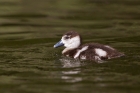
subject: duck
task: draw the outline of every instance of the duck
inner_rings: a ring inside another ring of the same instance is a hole
[[[66,32],[62,37],[60,41],[54,45],[54,48],[58,48],[59,47],[64,46],[65,48],[62,52],[63,55],[71,58],[83,60],[98,61],[106,60],[109,59],[116,58],[124,56],[124,53],[119,52],[118,50],[108,45],[101,44],[97,43],[91,43],[83,44],[82,46],[81,37],[77,32],[73,31],[68,31],[70,32]]]

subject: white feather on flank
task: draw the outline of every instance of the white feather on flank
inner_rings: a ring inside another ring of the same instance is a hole
[[[78,51],[74,57],[75,58],[79,57],[80,53],[88,49],[88,46],[84,46],[81,50],[78,50]]]
[[[99,48],[96,48],[95,50],[96,54],[100,56],[101,57],[103,57],[107,55],[107,52]]]
[[[98,61],[100,61],[101,60],[99,56],[95,56],[95,60]]]
[[[86,56],[80,56],[80,60],[81,59],[85,60],[86,58]]]

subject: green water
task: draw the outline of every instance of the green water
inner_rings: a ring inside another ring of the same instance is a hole
[[[140,42],[140,0],[68,0],[37,0],[39,1],[31,0],[1,0],[0,3],[0,93],[140,93]],[[120,51],[124,52],[126,56],[121,58],[109,60],[104,63],[99,63],[101,64],[86,61],[82,62],[76,61],[72,59],[66,59],[61,56],[61,52],[63,48],[54,49],[53,45],[60,40],[61,36],[66,32],[72,30],[79,32],[82,35],[84,43],[92,42],[96,42],[104,44],[107,44],[116,48]]]

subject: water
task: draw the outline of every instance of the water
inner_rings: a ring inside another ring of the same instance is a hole
[[[68,1],[64,0],[59,1],[57,0],[42,0],[38,1],[30,0],[1,0],[0,3],[0,70],[0,92],[3,93],[67,93],[86,93],[84,92],[93,93],[140,93],[140,72],[139,74],[140,66],[140,50],[139,45],[140,37],[140,11],[139,0],[118,0],[114,1],[110,0],[72,0]],[[61,52],[63,48],[55,49],[54,50],[53,46],[56,42],[60,40],[62,34],[70,30],[74,30],[78,32],[82,35],[84,43],[92,42],[96,42],[110,45],[125,53],[127,55],[121,58],[109,60],[104,63],[97,63],[86,61],[81,62],[77,60],[69,59],[61,57]]]

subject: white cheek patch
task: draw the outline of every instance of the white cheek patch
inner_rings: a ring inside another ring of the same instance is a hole
[[[70,48],[77,48],[80,44],[80,37],[78,36],[76,36],[70,39],[65,40],[64,37],[67,35],[64,35],[61,40],[63,41],[61,42],[63,42],[65,47]]]
[[[101,49],[97,48],[95,50],[96,54],[100,56],[101,57],[103,57],[107,55],[107,52]]]
[[[88,49],[88,46],[84,46],[81,50],[78,50],[74,57],[75,58],[79,57],[80,53]]]

